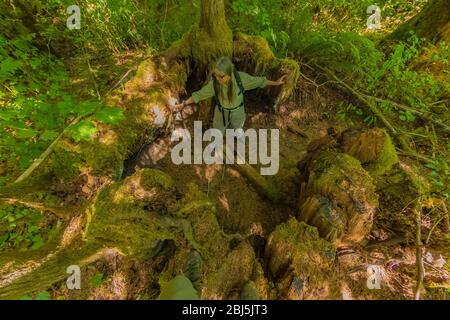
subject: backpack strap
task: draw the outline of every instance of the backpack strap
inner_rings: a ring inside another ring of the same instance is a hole
[[[240,90],[240,94],[244,95],[245,90],[243,84],[242,85],[242,80],[238,71],[234,68],[233,71],[237,84]]]
[[[216,103],[220,106],[219,97],[220,84],[219,83],[215,75],[213,74],[212,76],[214,92],[215,94],[214,98]]]
[[[224,111],[220,103],[219,96],[220,85],[217,79],[214,74],[212,76],[214,92],[214,96],[212,100],[212,107],[211,111],[214,112],[214,111],[216,104],[218,108],[222,115],[223,123],[224,127],[226,124]]]

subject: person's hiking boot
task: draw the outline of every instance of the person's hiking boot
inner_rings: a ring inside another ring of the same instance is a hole
[[[244,286],[241,292],[240,298],[242,299],[240,300],[260,300],[260,298],[257,290],[256,285],[253,281],[248,281]]]
[[[202,272],[202,267],[203,263],[202,259],[200,255],[196,250],[192,250],[189,254],[185,263],[183,267],[183,274],[192,282],[193,286],[197,291],[200,295],[201,288]]]

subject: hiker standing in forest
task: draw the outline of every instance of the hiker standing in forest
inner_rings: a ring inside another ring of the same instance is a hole
[[[193,93],[190,98],[175,106],[178,109],[184,108],[185,106],[205,100],[214,97],[213,106],[215,105],[213,123],[213,127],[220,130],[223,134],[226,128],[237,129],[242,128],[245,122],[246,117],[244,105],[244,92],[250,90],[258,88],[263,88],[267,86],[276,86],[283,85],[286,76],[282,76],[279,80],[275,81],[268,80],[266,77],[258,77],[252,76],[244,72],[239,72],[228,57],[220,57],[212,74],[212,79],[201,89]]]

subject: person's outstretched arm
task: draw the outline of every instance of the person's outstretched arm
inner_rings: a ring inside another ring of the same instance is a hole
[[[192,93],[192,96],[186,100],[182,103],[174,106],[178,109],[185,107],[183,106],[189,105],[194,103],[196,104],[201,101],[208,99],[214,96],[215,94],[213,85],[213,81],[211,79],[204,87],[197,91]]]
[[[272,86],[279,86],[285,84],[285,79],[287,76],[288,75],[283,75],[281,78],[276,81],[267,80],[267,85]]]
[[[282,85],[286,82],[284,80],[286,76],[282,76],[279,80],[275,81],[268,80],[265,76],[260,77],[256,76],[252,76],[245,72],[239,72],[242,82],[245,91],[252,90],[258,88],[263,88],[267,86],[277,86]]]

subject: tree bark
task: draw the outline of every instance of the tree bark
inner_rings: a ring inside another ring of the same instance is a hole
[[[399,26],[389,37],[391,39],[403,40],[407,38],[409,32],[413,31],[420,37],[426,38],[433,43],[439,43],[440,41],[444,41],[450,44],[450,3],[446,0],[430,0],[425,6],[422,11],[411,19]]]
[[[229,29],[225,16],[224,5],[223,1],[211,0],[202,0],[201,5],[201,14],[199,26],[211,35],[216,37],[221,36],[220,32],[224,29]]]
[[[227,23],[225,15],[224,0],[201,0],[201,8],[200,19],[198,23],[192,27],[190,31],[186,33],[180,41],[174,43],[164,54],[166,61],[170,64],[176,59],[188,59],[194,70],[192,70],[196,80],[204,79],[206,74],[210,71],[213,63],[222,56],[226,56],[231,57],[233,53],[233,34]]]
[[[233,53],[233,34],[226,21],[224,5],[223,0],[201,0],[201,11],[200,20],[198,26],[192,29],[191,45],[194,70],[195,74],[203,78],[205,74],[211,70],[213,64],[222,56],[227,56],[231,58]]]

